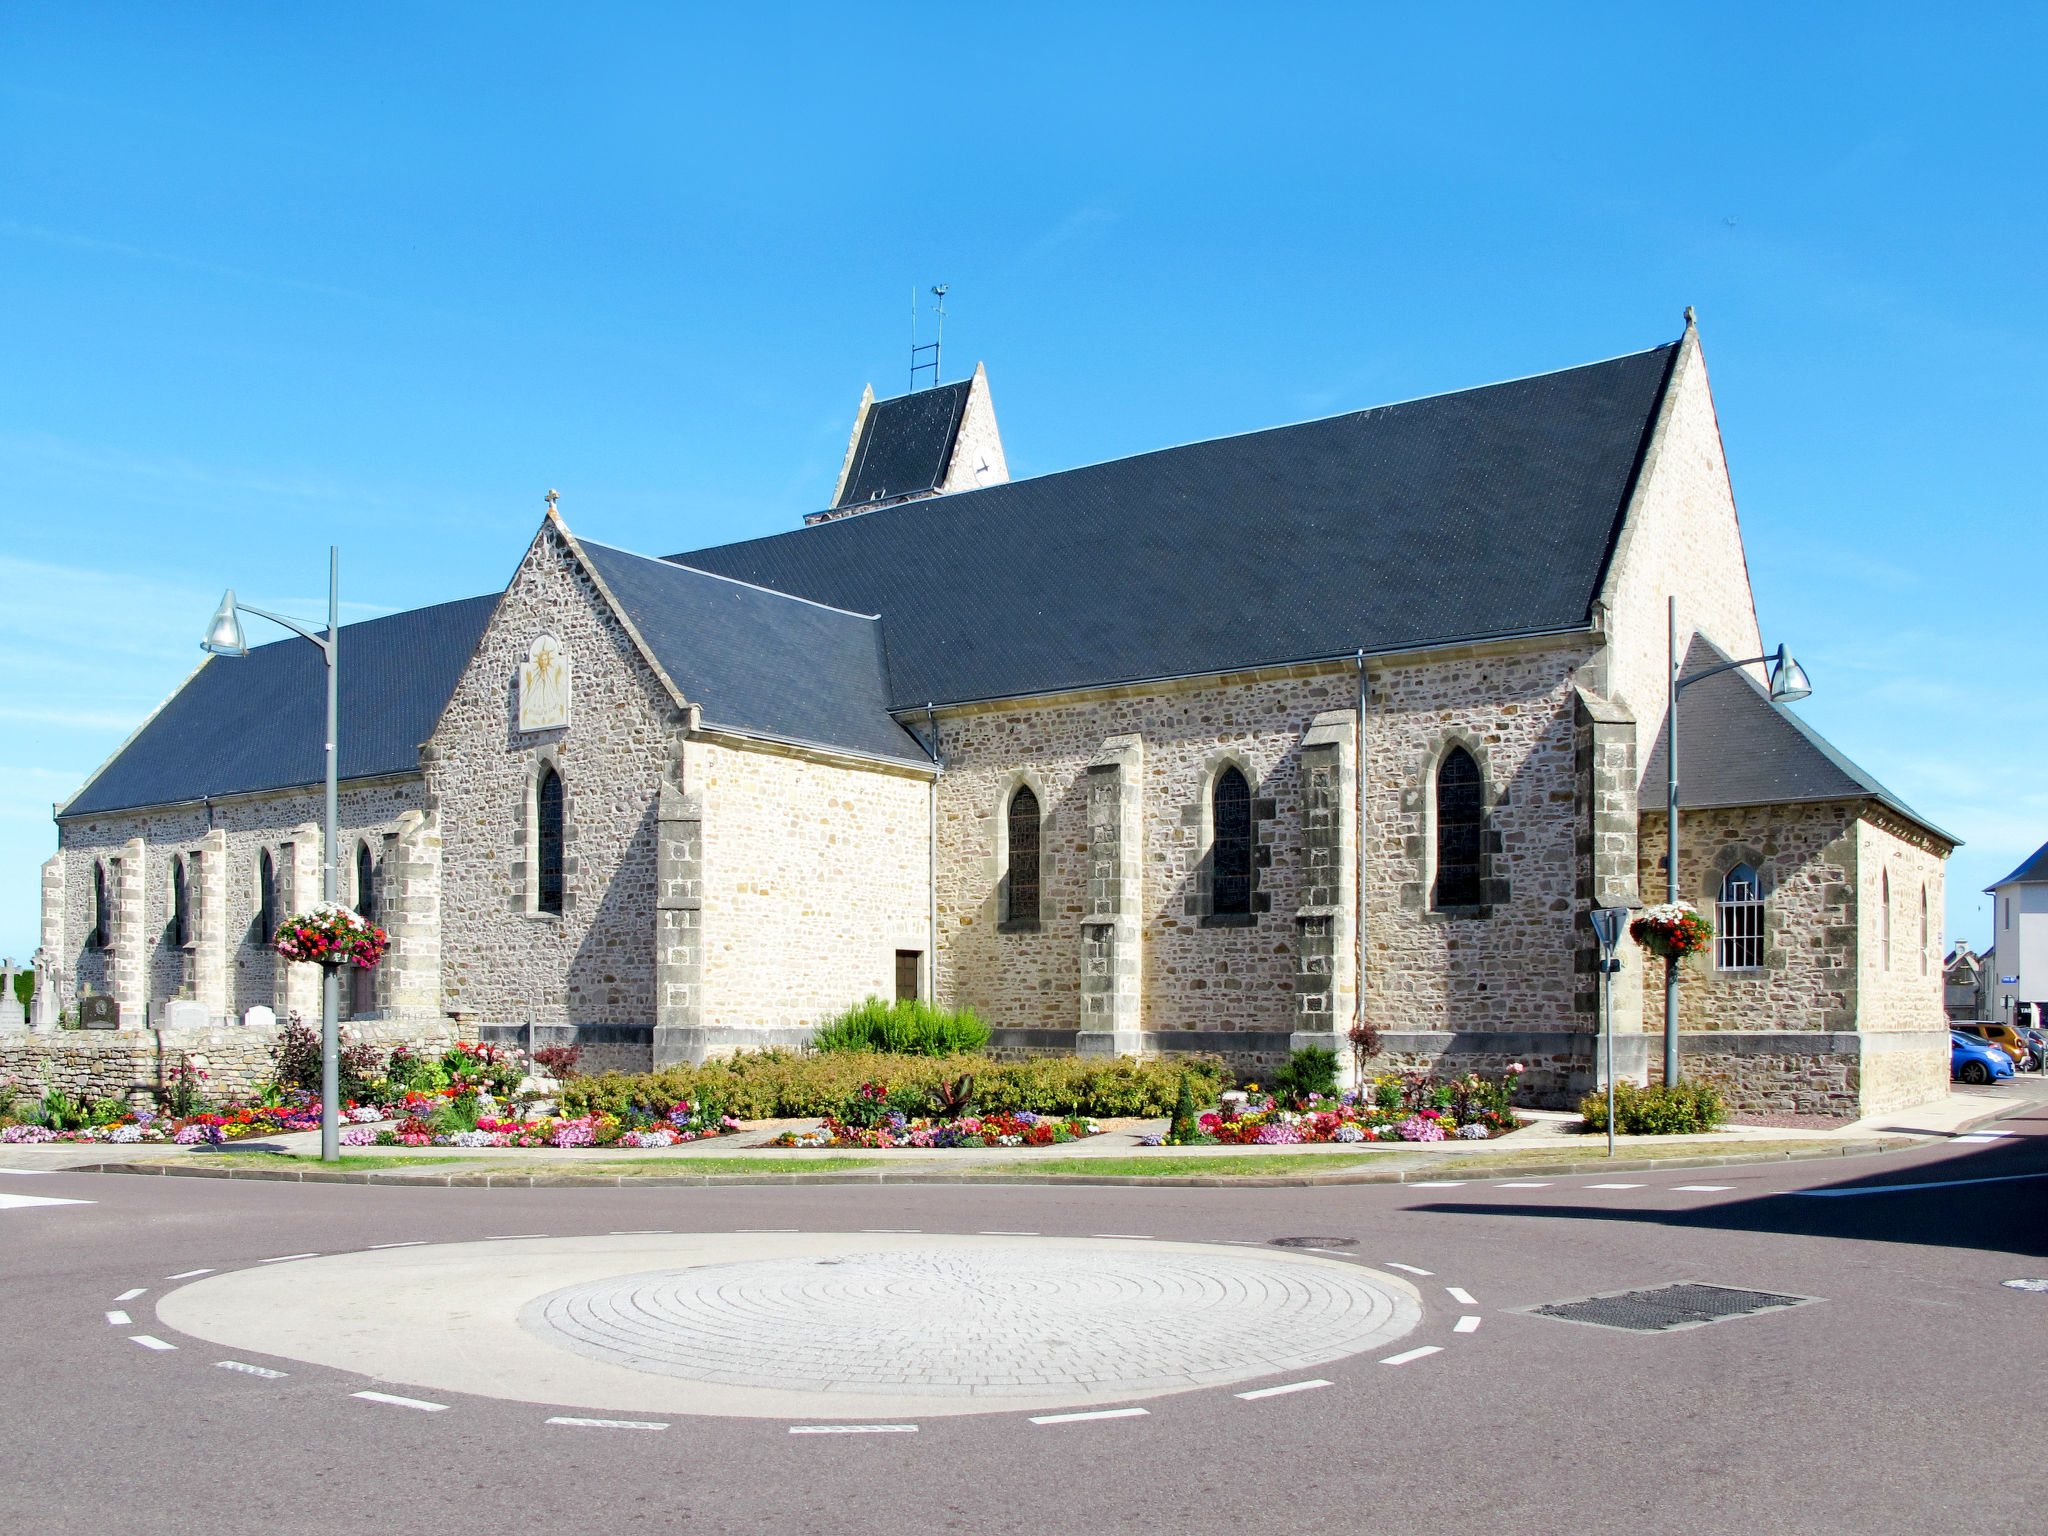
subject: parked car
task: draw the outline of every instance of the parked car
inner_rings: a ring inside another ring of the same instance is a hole
[[[1951,1030],[1951,1077],[1967,1084],[1988,1084],[1997,1078],[2013,1076],[2015,1071],[2012,1057],[2003,1049],[1985,1040],[1956,1030]]]
[[[2004,1050],[2012,1058],[2016,1068],[2025,1069],[2029,1067],[2033,1052],[2032,1044],[2021,1030],[2002,1022],[1986,1022],[1957,1023],[1953,1029],[1985,1041]]]

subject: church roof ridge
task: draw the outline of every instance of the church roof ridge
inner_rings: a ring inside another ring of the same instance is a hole
[[[776,589],[689,565],[681,560],[669,557],[651,556],[579,535],[576,541],[585,547],[598,547],[636,559],[681,569],[713,580],[750,588],[768,595],[868,621],[879,621],[881,615],[842,608]]]
[[[2004,878],[1994,882],[1985,888],[1987,892],[2003,885],[2014,883],[2039,883],[2048,882],[2048,843],[2045,843]]]

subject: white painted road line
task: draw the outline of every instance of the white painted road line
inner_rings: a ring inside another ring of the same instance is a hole
[[[1495,1187],[1517,1189],[1538,1189],[1554,1187],[1550,1182],[1501,1182]]]
[[[1008,1235],[1029,1236],[1042,1235],[1034,1231],[1006,1231],[984,1230],[977,1235]]]
[[[673,1229],[626,1229],[612,1231],[609,1235],[673,1235]]]
[[[1323,1379],[1312,1379],[1299,1382],[1234,1394],[1238,1399],[1252,1401],[1333,1386],[1333,1382]]]
[[[266,1379],[285,1379],[289,1373],[232,1360],[216,1361],[217,1367]]]
[[[1797,1196],[1829,1198],[1916,1191],[2043,1178],[2048,1176],[2048,1172],[2001,1176],[1991,1176],[1969,1179],[1900,1184],[1847,1189],[1789,1191],[1784,1193]]]
[[[1090,1236],[1100,1239],[1142,1240],[1156,1240],[1152,1235],[1146,1234],[1097,1233]]]
[[[149,1349],[160,1351],[167,1351],[176,1350],[176,1346],[151,1335],[146,1334],[130,1336],[132,1341]]]
[[[1452,1299],[1462,1305],[1469,1306],[1476,1305],[1476,1300],[1471,1294],[1462,1288],[1448,1285],[1445,1290]]]
[[[1028,1421],[1034,1424],[1059,1424],[1075,1422],[1149,1416],[1149,1411],[1142,1408],[1123,1408],[1106,1410],[1034,1416]]]
[[[1397,1366],[1441,1352],[1442,1346],[1424,1346],[1388,1357],[1378,1362],[1384,1365]]]
[[[1645,1186],[1638,1183],[1597,1183],[1582,1187],[1592,1190],[1621,1190],[1638,1189]]]
[[[544,1421],[548,1424],[572,1427],[660,1431],[669,1427],[668,1423],[656,1421],[630,1421],[569,1417],[551,1417]]]
[[[536,1233],[527,1234],[507,1234],[486,1236],[485,1241],[518,1240],[545,1238],[550,1234]]]
[[[1406,1186],[1413,1188],[1439,1188],[1462,1187],[1467,1181],[1459,1180],[1457,1181],[1414,1181]]]
[[[921,1233],[922,1229],[902,1229],[892,1228],[890,1229],[858,1229],[865,1234],[916,1234]]]
[[[1402,1271],[1419,1276],[1430,1277],[1433,1272],[1407,1264],[1389,1261],[1385,1267]]]
[[[309,1257],[320,1256],[316,1253],[307,1252],[262,1259],[256,1262],[267,1264],[292,1261]]]
[[[399,1248],[407,1246],[424,1245],[425,1240],[407,1240],[400,1242],[394,1242],[369,1245],[372,1251],[377,1250]]]
[[[2014,1134],[2009,1132],[1981,1132],[1965,1134],[1955,1137],[1954,1140],[1965,1143],[1983,1143],[2006,1138]]]
[[[43,1197],[0,1192],[0,1209],[9,1209],[98,1203],[93,1201],[67,1198]]]
[[[127,1312],[122,1310],[109,1310],[105,1315],[108,1324],[114,1326],[127,1326],[131,1324],[132,1320]]]
[[[209,1274],[215,1271],[209,1268],[201,1268],[168,1276],[167,1279],[178,1280]]]
[[[363,1400],[425,1411],[445,1411],[448,1405],[372,1391],[360,1391],[350,1395]]]
[[[45,1176],[55,1170],[4,1168],[0,1168],[0,1174],[16,1176]]]
[[[1699,1185],[1673,1186],[1674,1192],[1726,1192],[1733,1189],[1733,1186]]]
[[[799,1229],[735,1229],[735,1234],[795,1234]]]
[[[1467,1334],[1475,1332],[1479,1329],[1482,1319],[1478,1316],[1467,1315],[1460,1317],[1454,1326],[1452,1332],[1459,1334]]]
[[[788,1432],[793,1435],[824,1435],[892,1433],[917,1433],[919,1426],[912,1424],[874,1424],[870,1425],[838,1425],[792,1426]]]
[[[133,1300],[146,1294],[147,1288],[133,1288],[114,1298],[117,1302],[125,1302]]]

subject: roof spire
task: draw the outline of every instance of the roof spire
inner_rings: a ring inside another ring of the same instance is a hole
[[[549,513],[554,513],[557,509],[559,494],[557,490],[551,488],[545,495],[544,499]]]
[[[1684,322],[1686,330],[1690,331],[1696,329],[1696,314],[1693,306],[1687,305],[1684,310]]]

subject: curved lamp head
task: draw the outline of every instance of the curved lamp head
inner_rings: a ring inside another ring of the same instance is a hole
[[[1773,702],[1784,703],[1796,701],[1809,696],[1812,690],[1807,675],[1782,644],[1773,663],[1770,675],[1770,697]]]
[[[228,589],[209,626],[206,636],[201,642],[201,649],[213,655],[232,657],[246,656],[247,649],[232,590]]]

